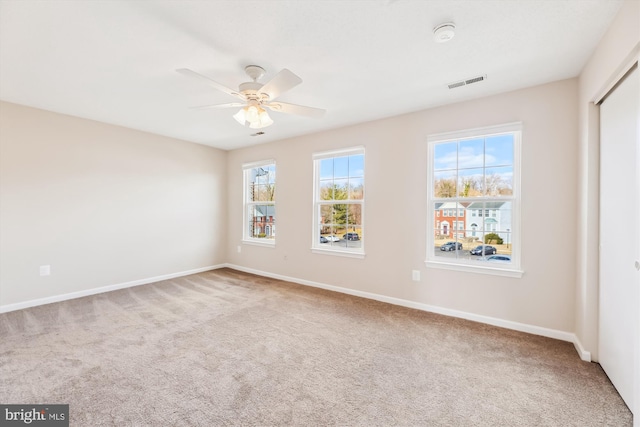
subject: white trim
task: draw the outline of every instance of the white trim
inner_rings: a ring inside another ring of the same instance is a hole
[[[501,268],[492,267],[481,265],[473,265],[460,262],[456,263],[451,263],[440,261],[426,260],[425,265],[429,268],[434,268],[466,272],[492,275],[510,277],[521,278],[525,272],[519,269]],[[483,261],[474,261],[478,263]]]
[[[503,124],[469,129],[432,134],[427,136],[427,142],[444,142],[452,140],[459,140],[474,137],[486,137],[504,133],[508,133],[522,131],[522,122],[514,122]]]
[[[312,160],[319,160],[336,157],[341,157],[351,155],[360,154],[364,154],[365,151],[365,147],[361,145],[362,146],[357,146],[327,151],[312,153]]]
[[[466,312],[417,302],[393,297],[326,284],[272,273],[228,263],[224,266],[226,267],[249,273],[308,286],[324,289],[341,293],[388,303],[396,305],[468,320],[517,331],[573,343],[577,350],[581,359],[590,362],[590,353],[585,351],[574,333],[547,328]]]
[[[8,312],[32,307],[69,300],[98,294],[147,284],[208,271],[225,267],[225,264],[219,264],[217,265],[203,267],[185,271],[142,279],[116,284],[58,295],[26,301],[18,303],[3,305],[0,306],[0,313]]]
[[[275,239],[254,239],[246,238],[242,240],[243,245],[244,244],[273,248],[275,248],[276,244]]]
[[[627,56],[613,73],[606,81],[599,91],[598,90],[592,100],[593,104],[598,104],[604,101],[604,99],[621,80],[625,75],[640,59],[640,42],[638,42]]]
[[[591,353],[589,351],[585,350],[581,342],[578,337],[574,334],[573,344],[581,359],[582,360],[587,362],[591,362],[592,361],[591,357]]]
[[[354,258],[365,259],[365,252],[355,252],[345,250],[333,249],[311,248],[312,253],[322,254],[327,255],[347,257]]]
[[[273,159],[269,159],[267,160],[257,161],[253,162],[243,163],[242,165],[242,169],[250,169],[266,165],[274,164],[277,162]]]

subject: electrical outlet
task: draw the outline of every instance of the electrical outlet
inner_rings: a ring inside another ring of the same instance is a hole
[[[237,247],[237,253],[241,253],[242,247],[243,246],[239,245]]]
[[[412,280],[415,281],[420,281],[420,271],[418,270],[412,270]]]
[[[40,272],[40,276],[49,276],[50,274],[50,265],[43,265],[39,267]]]

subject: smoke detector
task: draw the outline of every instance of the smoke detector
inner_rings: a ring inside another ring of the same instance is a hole
[[[448,41],[452,39],[455,35],[455,23],[445,23],[435,27],[433,31],[434,37],[435,42],[439,43],[443,43]]]

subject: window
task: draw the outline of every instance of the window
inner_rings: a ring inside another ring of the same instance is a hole
[[[427,265],[431,267],[471,271],[520,277],[520,251],[519,216],[520,196],[519,191],[521,124],[514,124],[429,136],[428,211],[428,223],[433,227],[427,231]],[[447,206],[457,221],[452,222],[458,233],[447,234],[435,222],[435,210]],[[462,250],[441,251],[440,246],[452,240],[462,243]],[[509,259],[497,262],[489,257],[494,254],[504,255]],[[467,223],[464,217],[477,218]]]
[[[244,200],[243,241],[249,243],[271,245],[275,245],[276,227],[276,199],[275,195],[276,183],[276,166],[274,160],[247,164],[243,165],[244,177]]]
[[[313,238],[312,249],[316,252],[359,257],[364,256],[364,241],[365,237],[363,216],[364,212],[364,148],[359,147],[350,149],[314,154],[314,199]]]

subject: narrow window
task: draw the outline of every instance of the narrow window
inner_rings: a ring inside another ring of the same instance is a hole
[[[364,255],[364,243],[365,239],[364,222],[364,203],[365,195],[364,188],[365,174],[364,162],[365,156],[364,147],[355,148],[314,154],[314,203],[313,226],[313,240],[312,247],[314,251],[340,255],[360,257]]]
[[[244,179],[244,200],[243,241],[249,243],[275,245],[276,229],[276,165],[274,160],[252,163],[243,165]]]

